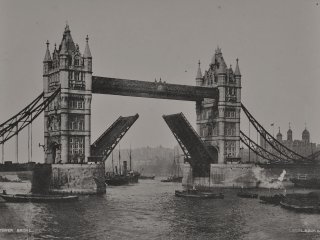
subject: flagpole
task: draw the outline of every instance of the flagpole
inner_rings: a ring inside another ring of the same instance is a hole
[[[269,124],[273,127],[272,128],[273,137],[274,139],[274,123]]]

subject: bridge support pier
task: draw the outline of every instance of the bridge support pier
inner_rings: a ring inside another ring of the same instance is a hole
[[[191,165],[187,163],[183,167],[183,178],[182,182],[182,186],[189,189],[194,187],[197,189],[201,189],[228,188],[254,188],[259,187],[260,180],[260,176],[257,175],[258,171],[258,167],[252,164],[210,164],[210,173],[209,177],[195,177],[194,178]]]
[[[106,192],[105,179],[105,169],[104,164],[45,164],[39,166],[33,174],[32,187],[32,193],[55,193],[62,194],[66,193],[79,194],[103,194]]]

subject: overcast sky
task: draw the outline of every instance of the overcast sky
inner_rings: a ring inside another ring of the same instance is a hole
[[[43,91],[42,74],[42,63],[46,47],[45,42],[49,39],[51,51],[55,42],[59,45],[66,22],[70,25],[72,37],[83,53],[86,34],[90,38],[89,43],[93,59],[93,75],[152,81],[159,78],[170,83],[195,85],[195,77],[198,59],[202,60],[202,72],[207,68],[218,44],[222,49],[226,63],[234,65],[238,57],[242,78],[242,102],[265,127],[272,132],[270,123],[274,122],[276,129],[279,125],[283,133],[287,131],[289,121],[293,130],[293,137],[299,140],[306,123],[313,142],[320,142],[320,115],[319,111],[320,69],[320,7],[315,0],[250,1],[174,0],[134,0],[88,1],[0,0],[0,122],[4,121],[20,110]],[[123,139],[121,145],[125,147],[155,146],[161,145],[171,147],[177,144],[172,134],[162,118],[163,114],[182,112],[195,127],[195,103],[188,102],[102,95],[94,95],[92,103],[92,142],[120,115],[125,116],[139,113],[140,117]],[[34,161],[42,161],[43,155],[42,150],[36,145],[43,142],[43,114],[33,125],[34,131]],[[20,161],[26,161],[26,135],[21,133],[20,144]],[[5,155],[7,161],[13,154],[12,144],[5,144]],[[243,117],[241,127],[245,132],[249,124]]]

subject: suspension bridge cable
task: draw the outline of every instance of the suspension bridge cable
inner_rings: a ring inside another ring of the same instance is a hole
[[[30,162],[30,125],[28,125],[28,162]]]
[[[30,149],[30,157],[31,163],[33,160],[32,153],[33,149],[31,148],[33,148],[32,139],[33,134],[32,133],[33,129],[32,131],[32,121],[30,124],[31,134],[30,139],[31,137],[30,142],[30,146],[31,144]],[[32,119],[32,115],[31,113],[31,117]]]
[[[0,140],[0,144],[2,144],[10,139],[15,135],[18,135],[19,132],[27,126],[44,111],[44,110],[53,100],[58,94],[60,92],[60,88],[57,88],[51,95],[47,97],[45,97],[43,101],[41,101],[44,96],[44,93],[42,93],[26,107],[17,114],[12,117],[0,125],[0,136],[2,139]]]
[[[279,161],[286,162],[292,162],[285,159],[263,148],[256,143],[246,135],[240,130],[240,139],[242,143],[243,143],[256,154],[265,159],[274,162],[281,162]]]
[[[259,123],[250,113],[245,107],[242,103],[241,105],[242,109],[248,118],[249,120],[262,137],[268,142],[270,146],[276,150],[278,152],[287,158],[294,161],[307,161],[312,162],[312,160],[306,158],[290,149],[281,143],[276,139],[262,127]]]

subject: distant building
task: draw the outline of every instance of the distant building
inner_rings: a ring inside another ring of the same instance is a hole
[[[277,141],[278,141],[288,148],[302,156],[306,157],[312,154],[318,150],[317,148],[317,144],[315,143],[310,142],[310,132],[305,128],[302,133],[302,139],[300,140],[297,139],[293,140],[293,133],[291,128],[289,124],[289,128],[287,132],[287,138],[285,141],[279,127],[279,131],[276,136]],[[260,146],[267,149],[268,151],[273,152],[275,152],[274,151],[270,145],[261,137],[260,142]]]

